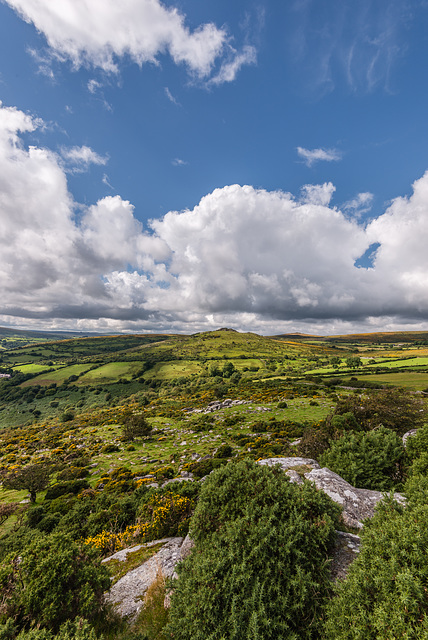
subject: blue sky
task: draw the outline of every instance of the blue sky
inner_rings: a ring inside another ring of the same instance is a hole
[[[333,334],[364,330],[428,329],[428,198],[427,105],[428,3],[421,0],[303,0],[266,2],[123,0],[2,0],[0,4],[0,304],[0,323],[6,326],[114,331],[195,331],[227,326],[266,334],[293,331]]]

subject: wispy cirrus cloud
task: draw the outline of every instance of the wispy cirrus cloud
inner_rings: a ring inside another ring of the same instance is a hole
[[[336,149],[318,148],[310,150],[299,146],[297,148],[297,152],[300,158],[302,158],[305,164],[309,167],[313,166],[317,162],[323,161],[327,162],[338,161],[342,159],[342,153]]]
[[[88,89],[91,94],[95,94],[98,90],[102,88],[102,83],[95,79],[90,79],[87,84]]]
[[[165,87],[165,94],[169,101],[173,104],[177,106],[181,106],[177,99],[174,97],[168,87]]]
[[[257,60],[257,52],[255,47],[251,45],[245,45],[240,53],[233,48],[230,49],[229,59],[223,62],[217,74],[209,80],[209,84],[214,85],[219,85],[228,82],[234,81],[242,66],[255,64]]]
[[[314,0],[290,3],[288,31],[289,52],[293,71],[300,86],[307,92],[318,97],[330,92],[344,83],[353,92],[369,93],[377,89],[390,92],[393,85],[392,77],[395,66],[408,50],[407,31],[409,23],[415,19],[419,10],[425,11],[424,2],[417,0],[410,2],[399,0],[358,0],[335,0],[321,4]]]

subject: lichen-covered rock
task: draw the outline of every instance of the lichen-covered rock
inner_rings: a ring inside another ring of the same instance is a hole
[[[417,429],[411,429],[402,436],[402,439],[404,447],[406,447],[406,444],[409,437],[412,437],[416,435],[417,431]]]
[[[303,483],[303,477],[315,483],[318,489],[323,491],[343,507],[343,519],[346,525],[355,529],[362,529],[364,519],[373,517],[376,504],[383,498],[382,492],[356,488],[351,485],[338,475],[327,468],[322,469],[317,461],[312,459],[299,457],[284,457],[282,458],[270,458],[258,461],[258,464],[270,466],[278,465],[283,469],[292,482]],[[398,502],[405,505],[405,498],[396,492],[395,497]]]
[[[260,460],[259,459],[258,464],[263,465],[270,466],[268,467],[279,465],[285,471],[291,469],[295,467],[308,467],[312,469],[320,469],[319,463],[315,460],[307,458],[297,457],[282,457],[280,458],[271,458]]]
[[[331,566],[330,565],[331,579],[334,581],[343,579],[346,577],[349,567],[357,556],[360,550],[361,541],[358,535],[340,531],[336,531],[337,536],[335,546],[333,550]]]
[[[181,549],[183,542],[183,537],[168,538],[163,547],[151,558],[138,567],[130,571],[117,582],[111,589],[106,597],[107,602],[111,603],[116,612],[122,617],[127,618],[130,622],[134,620],[142,606],[144,595],[148,588],[155,579],[160,570],[165,578],[173,575],[176,565],[181,559]],[[117,552],[126,558],[125,552],[130,552],[136,548]],[[117,558],[115,553],[116,559],[124,559],[121,557]],[[161,541],[154,541],[155,544]],[[111,556],[107,561],[115,556]]]
[[[343,507],[343,519],[346,525],[352,528],[358,529],[362,528],[364,519],[373,517],[376,504],[383,498],[383,492],[364,489],[355,488],[338,475],[327,468],[318,469],[314,469],[304,475],[306,478],[315,483],[316,487],[324,492],[331,497],[331,499]],[[402,504],[405,504],[405,498],[400,494],[394,494],[396,500]]]
[[[165,538],[138,545],[124,549],[118,551],[112,555],[105,558],[100,562],[107,563],[112,560],[116,560],[120,562],[126,562],[128,554],[134,553],[138,551],[143,548],[149,548],[156,545],[168,542],[173,539],[168,537],[169,538]]]
[[[297,471],[293,469],[290,469],[284,473],[289,478],[291,482],[298,484],[303,484],[304,481],[301,476]]]

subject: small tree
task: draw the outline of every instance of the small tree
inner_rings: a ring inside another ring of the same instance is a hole
[[[351,356],[346,358],[346,363],[347,367],[354,369],[355,368],[359,368],[362,364],[361,358],[356,356]]]
[[[126,441],[132,441],[136,438],[139,438],[150,435],[152,428],[142,413],[134,414],[131,410],[127,410],[123,418],[122,431],[123,439]]]
[[[18,470],[8,474],[3,477],[3,487],[7,489],[18,490],[28,490],[30,496],[30,500],[33,504],[36,500],[37,494],[47,488],[49,484],[50,475],[53,473],[54,469],[51,465],[43,464],[30,464]]]
[[[223,378],[230,378],[236,371],[236,369],[232,362],[226,362],[223,367],[222,372],[222,374],[221,374]]]
[[[340,366],[341,362],[341,358],[338,356],[331,356],[329,360],[330,364],[335,368],[337,368]]]

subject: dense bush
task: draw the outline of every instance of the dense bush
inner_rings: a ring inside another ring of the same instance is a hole
[[[140,535],[147,540],[159,539],[167,536],[186,535],[188,531],[190,518],[194,505],[194,501],[190,497],[169,491],[170,492],[158,492],[150,496],[148,500],[142,503],[138,516]]]
[[[199,479],[206,476],[210,474],[213,469],[217,468],[228,461],[220,458],[211,459],[202,460],[198,462],[192,463],[188,467],[195,477]]]
[[[59,482],[54,484],[48,488],[45,497],[46,500],[52,500],[66,494],[78,494],[82,490],[89,487],[88,482],[84,479],[77,479],[63,482]]]
[[[375,517],[366,524],[362,534],[363,544],[359,555],[350,568],[347,578],[338,588],[336,597],[328,604],[325,638],[329,640],[394,640],[400,638],[407,640],[426,640],[428,636],[428,564],[426,560],[426,550],[428,546],[428,504],[418,504],[405,510],[389,499],[378,507]]]
[[[400,435],[411,429],[421,426],[425,419],[425,411],[423,401],[414,395],[404,390],[396,389],[388,389],[367,394],[350,396],[339,401],[335,411],[336,414],[353,413],[359,425],[365,430],[370,430],[381,425],[395,431]]]
[[[352,430],[358,430],[359,426],[355,419],[355,416],[349,412],[342,415],[331,415],[318,423],[304,429],[303,434],[298,446],[298,450],[300,455],[318,460],[323,453],[331,446],[332,442],[338,439],[345,433]]]
[[[4,622],[10,617],[19,628],[37,624],[57,632],[62,623],[81,615],[90,621],[97,620],[103,609],[103,593],[110,587],[110,580],[106,569],[89,549],[81,547],[65,534],[55,533],[49,536],[38,534],[29,545],[22,550],[19,556],[11,554],[0,564],[0,586],[3,597],[0,609],[0,622]]]
[[[251,638],[275,639],[286,638],[291,640],[317,638],[322,605],[329,591],[327,558],[339,509],[326,495],[319,492],[310,484],[296,485],[290,483],[282,470],[268,468],[246,460],[217,469],[204,483],[191,525],[191,534],[196,544],[193,552],[179,567],[179,578],[172,598],[171,621],[166,630],[177,640],[243,640]]]
[[[82,619],[77,619],[74,621],[68,621],[61,626],[57,635],[46,629],[36,628],[20,632],[17,636],[15,634],[16,630],[12,620],[10,618],[7,623],[0,626],[0,640],[11,640],[15,638],[18,640],[97,640],[97,636],[94,630],[86,620]]]
[[[397,485],[403,480],[405,451],[400,437],[395,432],[382,427],[373,431],[367,432],[353,432],[347,433],[332,443],[331,447],[320,457],[320,464],[327,467],[342,477],[351,484],[356,487],[381,491],[386,491]]]
[[[412,461],[424,454],[428,454],[428,423],[417,430],[416,434],[408,438],[406,442],[406,450],[408,458]]]

